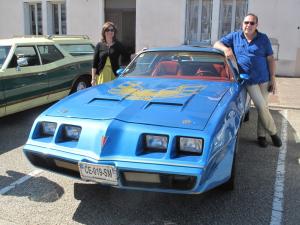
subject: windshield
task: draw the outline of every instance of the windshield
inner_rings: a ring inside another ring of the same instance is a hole
[[[10,50],[11,46],[0,46],[0,68],[2,68],[2,66],[4,63],[7,57]]]
[[[206,52],[195,52],[173,51],[152,51],[154,52],[149,51],[140,54],[126,69],[123,74],[123,76],[136,76],[159,77],[164,77],[186,79],[201,79],[224,80],[228,80],[232,78],[228,69],[228,67],[224,60],[224,56],[218,54]]]

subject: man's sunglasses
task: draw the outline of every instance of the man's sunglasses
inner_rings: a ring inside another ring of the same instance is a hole
[[[253,26],[254,25],[257,23],[250,21],[244,21],[244,24],[247,25],[249,24]]]
[[[105,29],[105,32],[110,32],[108,31],[113,32],[116,31],[112,28],[108,29]]]

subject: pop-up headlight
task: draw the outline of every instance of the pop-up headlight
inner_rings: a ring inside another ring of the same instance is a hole
[[[183,137],[178,137],[179,139],[179,152],[183,153],[183,154],[187,153],[188,154],[192,154],[201,155],[203,150],[203,139],[201,138]]]
[[[145,140],[146,148],[150,150],[166,151],[168,143],[168,136],[162,135],[158,135],[146,134],[145,136]]]
[[[63,128],[63,140],[66,141],[78,141],[79,139],[79,138],[81,131],[81,127],[72,125],[64,125]]]
[[[53,136],[56,129],[57,125],[55,122],[51,122],[43,121],[44,122],[40,122],[40,135],[38,136],[45,137],[49,137]]]

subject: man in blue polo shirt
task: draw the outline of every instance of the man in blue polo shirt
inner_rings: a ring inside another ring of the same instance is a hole
[[[213,45],[216,48],[222,50],[227,58],[236,58],[240,72],[243,73],[249,74],[250,78],[247,82],[247,90],[258,112],[257,133],[259,147],[267,147],[268,143],[266,139],[266,133],[270,134],[274,146],[280,147],[282,143],[280,138],[277,134],[277,130],[273,119],[268,108],[268,93],[271,92],[275,93],[276,88],[275,75],[275,63],[272,49],[270,41],[266,34],[262,33],[257,30],[258,22],[258,18],[255,14],[249,13],[244,19],[242,26],[242,30],[230,33],[223,37]]]

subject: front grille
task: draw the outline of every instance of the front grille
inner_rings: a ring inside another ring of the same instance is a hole
[[[194,176],[180,175],[171,174],[153,173],[135,172],[129,171],[120,171],[120,176],[123,186],[133,187],[148,188],[152,189],[156,188],[163,189],[186,190],[188,190],[192,189],[195,185],[196,181],[196,177]]]
[[[55,172],[69,176],[76,178],[80,178],[80,176],[77,162],[72,162],[64,160],[59,158],[46,156],[44,155],[31,152],[25,151],[25,154],[29,160],[33,165],[37,167]]]

